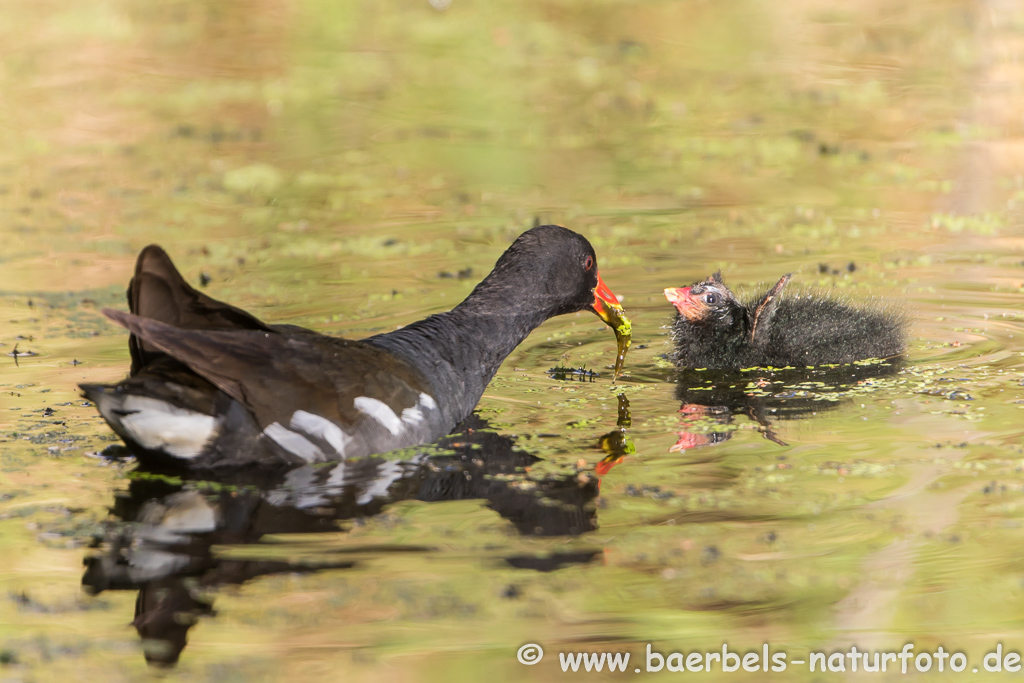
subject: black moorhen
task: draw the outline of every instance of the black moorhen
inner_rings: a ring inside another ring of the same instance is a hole
[[[755,367],[816,366],[824,364],[842,364],[870,358],[891,358],[904,354],[906,322],[901,312],[890,308],[854,306],[844,302],[806,293],[784,296],[783,291],[793,274],[786,274],[763,296],[742,303],[724,284],[719,272],[689,287],[665,289],[665,295],[678,311],[670,329],[674,348],[669,358],[680,368],[714,368],[719,369]]]
[[[430,442],[448,433],[471,412],[503,360],[533,329],[552,316],[590,309],[616,330],[621,355],[625,353],[629,324],[617,299],[599,277],[595,252],[585,237],[562,227],[550,225],[533,228],[519,237],[498,260],[492,272],[455,309],[361,341],[331,337],[292,325],[268,325],[245,311],[210,298],[187,285],[160,246],[147,246],[140,254],[127,296],[131,314],[104,308],[104,314],[130,331],[129,346],[132,362],[129,378],[115,385],[80,385],[108,423],[144,464],[203,468],[256,463],[271,465],[340,460]]]

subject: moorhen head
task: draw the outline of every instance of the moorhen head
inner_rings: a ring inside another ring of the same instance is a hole
[[[150,465],[203,468],[256,463],[267,465],[300,464],[362,456],[433,441],[449,432],[471,412],[503,360],[536,327],[552,316],[590,309],[615,329],[619,344],[618,368],[629,342],[629,322],[616,298],[599,277],[595,252],[584,236],[551,224],[526,231],[502,254],[491,273],[455,308],[390,332],[358,341],[327,336],[296,326],[266,324],[245,311],[208,297],[187,284],[162,249],[153,245],[141,251],[128,292],[129,313],[104,308],[105,315],[130,330],[129,346],[132,362],[129,378],[115,385],[81,385],[83,391],[139,460]]]
[[[736,369],[750,367],[800,367],[846,363],[873,358],[891,358],[904,354],[906,320],[900,311],[876,305],[855,305],[835,299],[809,293],[783,294],[793,274],[784,275],[764,295],[742,302],[724,283],[719,272],[688,287],[665,289],[665,296],[677,309],[670,331],[674,347],[670,357],[679,368]]]

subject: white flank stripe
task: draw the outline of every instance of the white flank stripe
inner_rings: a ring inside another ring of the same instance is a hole
[[[355,408],[359,411],[378,422],[394,436],[398,436],[404,428],[403,423],[392,409],[385,403],[377,399],[366,397],[357,397],[354,401]]]
[[[125,411],[135,411],[125,415],[103,415],[120,423],[123,429],[138,443],[148,449],[163,452],[179,458],[190,459],[199,456],[207,444],[215,436],[220,425],[219,419],[205,414],[183,409],[161,400],[140,396],[127,396],[119,408]]]
[[[412,426],[419,425],[424,419],[424,413],[417,407],[413,407],[404,409],[401,418],[402,422]]]
[[[420,392],[417,406],[405,409],[402,413],[401,421],[411,426],[417,426],[423,422],[426,418],[425,411],[431,411],[436,410],[437,406],[435,401],[430,395]]]
[[[292,414],[290,425],[292,429],[296,429],[318,438],[322,439],[332,446],[339,456],[344,456],[346,447],[351,440],[350,436],[334,423],[320,416],[300,410]]]
[[[326,459],[322,451],[315,445],[299,434],[289,430],[276,422],[263,429],[263,434],[269,437],[286,450],[310,462],[322,461]]]

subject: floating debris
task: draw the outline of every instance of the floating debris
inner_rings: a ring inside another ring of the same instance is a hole
[[[18,350],[18,344],[16,344],[13,350],[6,355],[12,357],[13,357],[15,361],[16,366],[21,366],[18,362],[18,357],[30,357],[38,355],[36,352],[30,350],[22,351]]]
[[[454,279],[463,280],[473,278],[473,271],[472,267],[467,267],[458,271],[454,274],[449,271],[440,271],[437,276],[442,279]]]
[[[119,460],[128,459],[133,457],[130,451],[124,446],[120,444],[111,444],[95,455],[99,457],[112,460]]]
[[[558,366],[545,371],[554,379],[564,381],[588,381],[593,382],[596,378],[600,376],[597,372],[587,369],[583,366],[576,368]]]
[[[973,401],[974,397],[962,389],[956,389],[949,391],[943,388],[927,388],[915,393],[924,395],[937,396],[948,400],[961,401]]]

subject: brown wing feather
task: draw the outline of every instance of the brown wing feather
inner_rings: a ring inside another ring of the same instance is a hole
[[[781,278],[758,303],[753,314],[750,335],[752,344],[761,345],[767,343],[769,336],[771,319],[778,307],[781,300],[780,295],[782,290],[792,278],[792,273],[788,273]]]
[[[135,315],[165,323],[179,329],[194,330],[226,330],[235,329],[268,330],[269,326],[245,311],[214,299],[198,291],[186,282],[164,250],[156,245],[149,245],[141,251],[136,263],[135,273],[129,285],[127,296],[130,309]],[[129,341],[129,348],[132,358],[131,374],[135,375],[143,366],[152,361],[159,350],[133,333]]]
[[[405,408],[414,407],[427,385],[418,372],[392,355],[372,345],[313,333],[284,335],[271,331],[249,330],[194,330],[180,329],[161,322],[110,309],[103,309],[104,314],[153,347],[181,362],[249,409],[262,427],[277,422],[286,423],[295,410],[306,410],[345,426],[354,425],[361,417],[352,403],[357,396],[380,399],[400,415]]]

